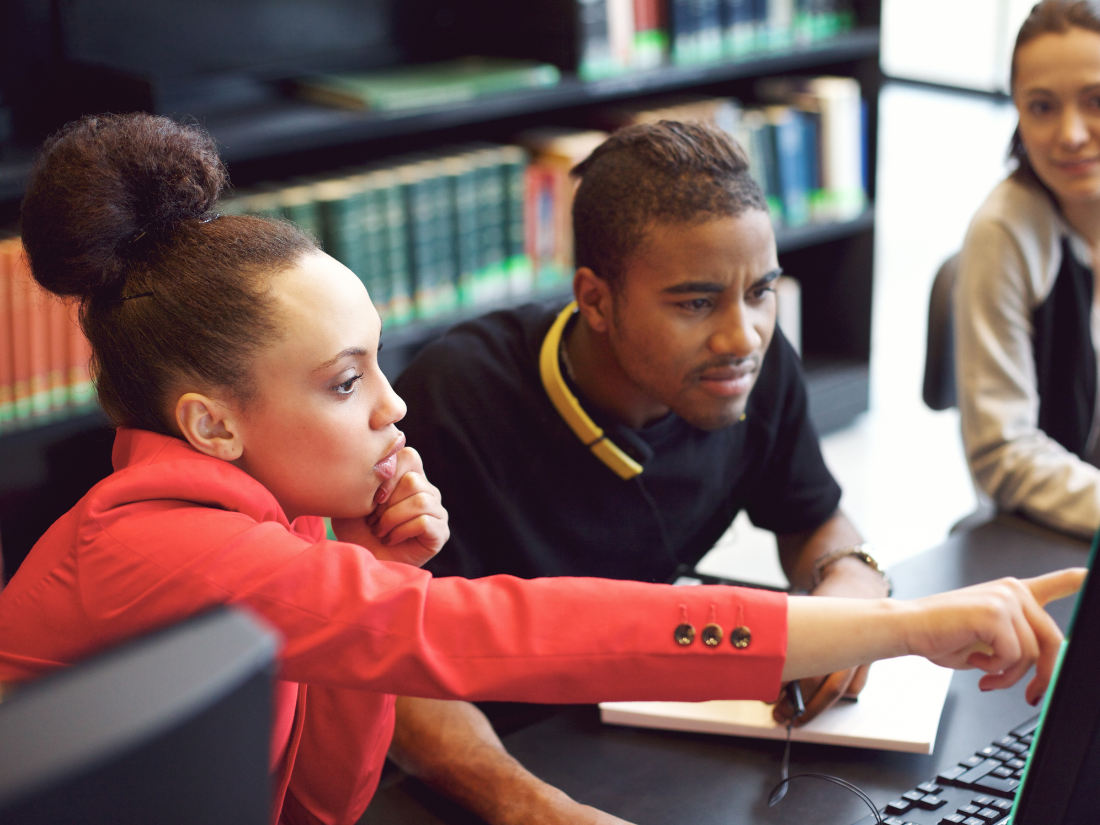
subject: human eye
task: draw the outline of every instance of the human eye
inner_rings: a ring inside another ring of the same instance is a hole
[[[708,297],[699,297],[677,302],[677,306],[689,312],[701,312],[712,307],[714,303],[713,299]]]
[[[351,395],[354,391],[356,383],[360,381],[363,377],[362,373],[355,375],[343,382],[338,384],[331,388],[331,391],[338,396],[346,396]]]
[[[755,285],[748,291],[748,299],[756,301],[763,300],[768,293],[775,293],[775,285],[774,281],[770,280],[764,283]]]
[[[1054,110],[1052,104],[1048,101],[1040,99],[1030,101],[1027,105],[1027,108],[1029,113],[1035,116],[1044,116]]]

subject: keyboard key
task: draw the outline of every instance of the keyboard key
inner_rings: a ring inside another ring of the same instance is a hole
[[[1003,748],[1010,749],[1010,746],[1015,744],[1018,742],[1017,738],[1011,735],[1006,736],[994,743]]]
[[[1004,816],[1004,812],[993,808],[987,807],[978,812],[977,816],[989,823],[995,822]]]
[[[927,794],[939,794],[943,789],[942,787],[933,782],[925,782],[916,786],[918,790],[920,790]]]
[[[972,800],[972,804],[976,805],[979,807],[988,807],[996,800],[992,797],[987,795],[977,795]]]
[[[1028,745],[1021,742],[1015,742],[1003,747],[1007,750],[1019,755],[1027,753],[1029,749]]]
[[[1001,749],[996,752],[992,757],[1003,762],[1016,758],[1017,754],[1014,752],[1009,750]]]
[[[986,776],[974,783],[978,788],[1009,798],[1014,798],[1016,791],[1020,784],[1020,780],[1013,778],[1002,778],[990,776]]]
[[[1034,733],[1038,726],[1039,722],[1039,717],[1037,714],[1036,716],[1009,732],[1013,735],[1021,739]]]
[[[1032,744],[1034,739],[1033,735],[1029,735],[1022,737],[1019,741],[1023,744],[1027,745],[1029,748]]]
[[[1026,761],[1019,759],[1014,759],[1005,763],[1006,767],[1012,768],[1014,770],[1022,770],[1026,765]]]
[[[958,825],[964,822],[966,818],[964,814],[954,813],[945,816],[939,821],[938,825]]]
[[[991,775],[1003,778],[1008,778],[1013,776],[1014,770],[1003,765],[990,772]]]
[[[912,803],[917,803],[924,795],[922,792],[915,790],[904,793],[901,798]]]
[[[1003,766],[1000,761],[992,759],[986,759],[979,765],[970,769],[957,778],[956,782],[961,785],[966,786],[972,786],[979,780],[987,775],[996,768]]]
[[[895,817],[887,817],[884,821],[885,825],[909,825],[904,821]]]
[[[909,811],[912,807],[912,803],[907,800],[901,799],[897,799],[890,802],[889,801],[885,807],[886,814],[894,815],[903,814]]]
[[[975,767],[981,764],[985,761],[985,757],[977,754],[976,754],[963,760],[961,760],[959,764],[969,768]]]
[[[958,812],[968,815],[968,816],[977,814],[981,808],[981,806],[971,804],[971,805],[962,806],[958,808]]]
[[[946,804],[946,800],[939,796],[934,794],[929,794],[914,802],[918,807],[927,810],[936,810]]]
[[[966,772],[967,768],[961,765],[957,765],[940,772],[936,777],[937,781],[946,784],[952,784],[956,782],[958,778]]]
[[[976,752],[976,755],[980,755],[983,759],[993,757],[1001,749],[995,745],[990,745]]]
[[[963,825],[986,825],[985,821],[981,819],[974,817],[968,817],[963,820]]]
[[[989,802],[989,807],[997,808],[1007,813],[1011,810],[1013,803],[1012,801],[1005,799],[997,799]]]

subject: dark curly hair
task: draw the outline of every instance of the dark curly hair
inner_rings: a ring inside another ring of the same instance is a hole
[[[627,260],[644,244],[646,228],[652,224],[693,224],[728,216],[736,216],[750,209],[767,211],[766,196],[750,174],[747,154],[724,130],[705,124],[664,121],[623,127],[593,151],[591,155],[572,170],[581,180],[572,205],[576,266],[590,268],[616,291],[620,289]]]
[[[101,405],[115,424],[171,434],[171,394],[187,382],[221,390],[246,403],[255,391],[249,367],[256,352],[279,335],[267,287],[270,276],[317,248],[315,242],[291,223],[241,216],[214,217],[218,197],[229,181],[212,138],[200,128],[145,114],[89,116],[66,126],[46,142],[33,167],[21,210],[21,233],[33,275],[47,291],[80,299],[80,323],[92,349],[92,373]]]

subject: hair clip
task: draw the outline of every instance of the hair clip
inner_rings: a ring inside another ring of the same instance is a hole
[[[134,299],[146,297],[155,297],[155,293],[151,291],[142,293],[128,296],[124,296],[120,299],[122,303],[123,302]]]
[[[201,220],[201,223],[209,223],[219,218],[221,213],[215,213],[211,216]]]

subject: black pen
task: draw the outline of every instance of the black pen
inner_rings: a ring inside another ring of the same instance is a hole
[[[804,714],[806,710],[799,682],[798,680],[793,680],[788,684],[787,691],[787,698],[794,711],[792,721]]]

